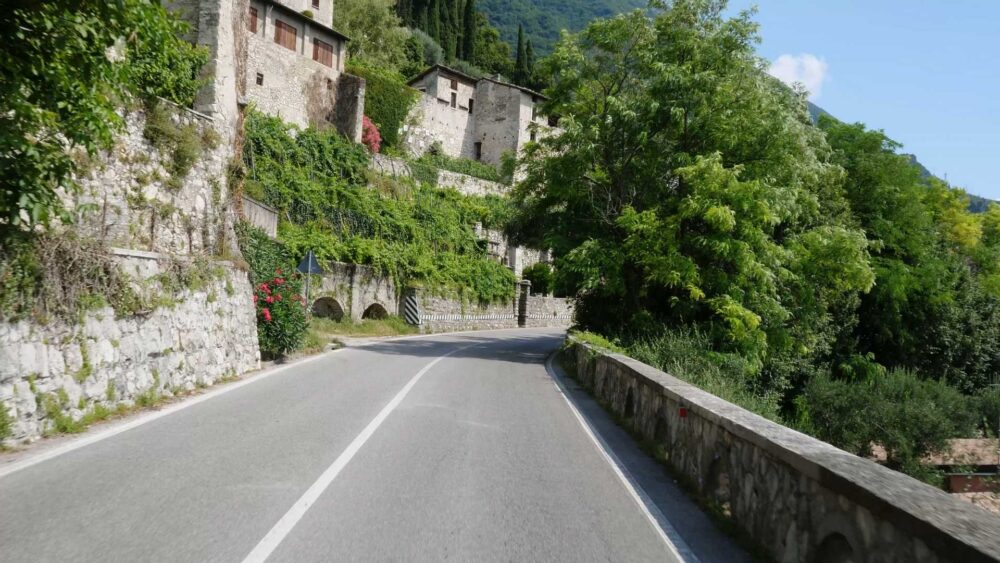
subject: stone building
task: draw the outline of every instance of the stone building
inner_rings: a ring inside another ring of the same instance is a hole
[[[494,78],[475,78],[442,65],[434,65],[409,81],[409,85],[422,93],[404,128],[404,143],[409,152],[417,156],[424,154],[436,144],[449,156],[473,159],[500,166],[506,153],[516,155],[526,143],[544,134],[555,123],[540,114],[538,105],[546,99],[541,93]]]
[[[330,27],[334,9],[333,0],[171,0],[167,5],[178,12],[191,25],[190,40],[209,49],[210,61],[206,68],[208,84],[200,93],[194,109],[216,118],[225,113],[227,124],[234,128],[238,105],[251,103],[259,110],[299,126],[333,127],[355,141],[360,143],[365,91],[364,79],[345,73],[348,38]]]

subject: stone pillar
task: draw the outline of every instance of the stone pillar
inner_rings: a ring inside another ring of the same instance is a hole
[[[527,322],[527,310],[528,300],[530,296],[531,282],[528,280],[523,280],[518,283],[518,327],[522,328],[526,326]]]
[[[333,121],[337,130],[356,143],[360,143],[362,139],[362,129],[365,101],[366,83],[363,78],[344,73],[338,78],[336,97],[336,102]]]

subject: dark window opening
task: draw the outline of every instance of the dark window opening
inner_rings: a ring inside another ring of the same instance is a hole
[[[537,135],[535,131],[531,131],[530,134],[530,139],[532,142],[536,141],[537,137]]]
[[[453,92],[452,94],[451,92],[451,100],[450,104],[452,108],[458,107],[457,106],[457,93]]]
[[[468,104],[468,110],[470,114],[473,113],[474,105],[474,100],[470,98]]]
[[[261,73],[256,73],[256,85],[261,86],[263,85],[264,79],[264,75]]]
[[[534,121],[537,119],[538,114],[538,110],[537,106],[532,105],[532,115],[531,120]]]
[[[482,160],[482,144],[481,142],[478,142],[474,143],[474,151],[475,159],[478,160]]]
[[[453,91],[458,89],[458,81],[455,79],[451,79],[450,83],[450,87]]]
[[[252,6],[250,9],[249,29],[252,33],[256,33],[258,30],[258,10]]]
[[[320,8],[320,0],[312,0],[312,7],[318,9]]]

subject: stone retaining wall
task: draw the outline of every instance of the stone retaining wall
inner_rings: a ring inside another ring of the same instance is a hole
[[[527,297],[524,326],[530,328],[552,327],[557,328],[568,328],[573,324],[574,308],[571,299],[532,295]]]
[[[425,333],[514,328],[518,328],[517,300],[513,299],[508,302],[487,305],[464,302],[458,299],[436,296],[422,290],[409,290],[405,299],[417,312],[417,322],[413,323],[407,314],[407,320],[419,327],[420,332]]]
[[[39,438],[53,423],[50,409],[57,404],[59,414],[78,420],[99,404],[112,410],[120,404],[130,405],[141,395],[150,391],[165,395],[213,383],[224,377],[240,375],[260,367],[254,304],[247,274],[225,262],[212,263],[221,273],[198,290],[185,290],[174,303],[161,305],[149,311],[118,319],[110,306],[89,313],[78,323],[53,321],[43,325],[28,321],[12,323],[0,322],[0,408],[5,408],[14,421],[9,444]],[[135,281],[137,291],[148,291],[156,282],[150,283],[173,258],[150,252],[115,250],[116,258],[125,273]]]
[[[579,382],[621,420],[623,425],[661,454],[672,469],[695,487],[699,494],[719,504],[735,523],[780,561],[928,562],[941,561],[997,561],[1000,556],[1000,518],[914,479],[767,420],[631,358],[602,352],[572,339],[562,357]]]

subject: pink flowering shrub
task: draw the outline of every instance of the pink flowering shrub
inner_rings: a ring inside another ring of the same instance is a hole
[[[301,285],[300,275],[296,273],[290,278],[285,278],[281,269],[276,269],[273,277],[258,284],[254,289],[253,300],[257,309],[258,334],[262,352],[269,357],[279,357],[298,348],[306,329],[306,322],[303,299],[299,292]]]
[[[379,153],[380,151],[382,139],[379,130],[373,121],[366,115],[363,116],[362,137],[362,143],[373,153]]]

